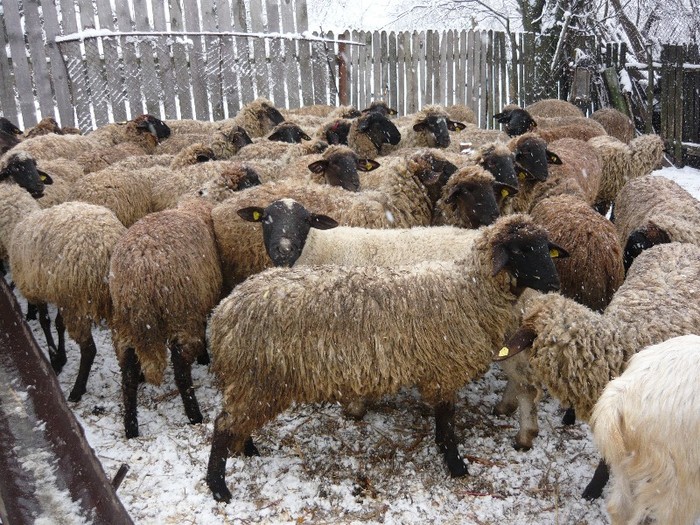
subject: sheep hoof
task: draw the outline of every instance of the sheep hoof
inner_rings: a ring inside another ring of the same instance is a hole
[[[138,423],[137,422],[134,422],[130,423],[125,423],[125,434],[127,439],[138,437],[139,435]]]
[[[202,422],[203,420],[203,416],[198,411],[198,413],[192,416],[193,417],[188,417],[190,424],[198,424]]]
[[[68,399],[69,401],[74,402],[78,402],[81,400],[82,396],[85,392],[85,390],[83,389],[78,389],[74,388],[70,393]]]
[[[532,444],[523,443],[516,441],[513,445],[514,449],[518,451],[528,451],[532,448]]]
[[[206,482],[210,489],[215,500],[219,502],[229,503],[232,498],[232,494],[225,485],[225,482],[215,482],[207,478]]]
[[[565,413],[562,419],[562,423],[565,425],[570,426],[575,424],[576,420],[575,409],[571,408],[568,408],[565,412]]]
[[[49,348],[49,354],[51,366],[54,371],[56,375],[59,375],[67,361],[66,354],[61,355],[56,348]]]
[[[468,474],[468,470],[467,466],[458,454],[457,457],[452,459],[446,458],[448,468],[450,472],[451,477],[455,478],[464,476]]]
[[[254,444],[252,440],[252,438],[249,438],[245,441],[244,446],[244,455],[247,457],[260,456],[260,454],[257,448]]]

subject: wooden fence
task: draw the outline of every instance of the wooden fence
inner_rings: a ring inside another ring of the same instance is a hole
[[[26,0],[19,2],[3,2],[4,16],[0,18],[0,113],[27,128],[44,116],[56,116],[62,125],[79,126],[84,132],[108,122],[124,120],[145,111],[167,119],[184,118],[216,120],[233,115],[243,104],[261,95],[286,108],[312,104],[350,104],[361,108],[381,98],[405,115],[427,104],[465,103],[476,112],[480,126],[493,127],[492,115],[511,102],[523,106],[543,97],[568,97],[570,78],[555,82],[546,81],[548,64],[541,64],[537,57],[554,43],[538,35],[469,31],[377,32],[309,33],[305,0],[119,0],[113,12],[110,0]],[[649,64],[652,75],[659,78],[663,122],[656,129],[673,144],[696,140],[700,113],[696,78],[697,48],[667,46],[661,64]],[[598,65],[613,66],[612,76],[623,67],[630,67],[616,45],[603,45],[591,39],[580,44]],[[588,107],[593,110],[600,102],[594,95]]]

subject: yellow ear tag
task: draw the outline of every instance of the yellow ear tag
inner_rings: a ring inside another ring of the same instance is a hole
[[[523,171],[522,171],[518,173],[518,176],[519,180],[523,181],[525,180],[527,176],[525,172]]]
[[[560,254],[559,250],[558,250],[554,248],[550,249],[550,254],[551,258],[557,258],[561,255]]]
[[[370,169],[371,171],[373,167],[372,163],[368,162],[366,162],[365,165],[365,169],[369,171]]]
[[[253,214],[253,218],[255,221],[259,221],[262,215],[260,212],[256,211],[254,211]]]
[[[510,351],[507,347],[503,347],[499,352],[497,356],[501,358],[506,357],[509,355]]]
[[[40,176],[40,180],[43,182],[47,180],[47,178],[45,174],[41,174]]]
[[[509,196],[510,194],[509,190],[505,188],[504,187],[501,191],[501,194],[504,198]]]

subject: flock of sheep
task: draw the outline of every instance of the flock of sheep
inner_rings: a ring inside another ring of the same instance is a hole
[[[610,108],[585,116],[578,107],[560,100],[543,100],[525,108],[507,106],[495,117],[504,130],[479,129],[468,107],[430,105],[403,117],[380,100],[366,108],[314,106],[284,111],[259,98],[243,107],[235,117],[217,122],[163,121],[147,114],[82,135],[47,118],[26,133],[0,117],[0,255],[44,331],[52,368],[59,374],[66,361],[64,330],[81,348],[79,372],[68,399],[77,403],[85,392],[96,351],[92,326],[107,322],[121,371],[125,438],[138,437],[137,390],[141,381],[160,384],[169,361],[190,423],[203,421],[190,373],[194,363],[209,364],[224,397],[215,424],[206,479],[216,501],[230,501],[225,476],[228,454],[257,455],[254,432],[295,403],[339,402],[350,417],[361,418],[379,398],[414,385],[435,410],[435,441],[452,477],[467,474],[454,426],[456,392],[499,360],[509,380],[495,414],[520,413],[514,447],[529,450],[538,434],[537,405],[543,386],[568,409],[566,419],[590,421],[603,459],[583,497],[599,498],[611,470],[614,483],[608,507],[614,523],[638,523],[649,517],[661,523],[692,523],[700,513],[700,455],[693,436],[700,435],[699,404],[692,391],[700,369],[700,289],[700,203],[674,182],[650,174],[661,162],[664,144],[657,135],[636,135],[630,119]],[[48,305],[57,306],[54,342]]]

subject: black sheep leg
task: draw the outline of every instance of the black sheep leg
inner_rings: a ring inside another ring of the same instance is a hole
[[[215,500],[228,503],[231,499],[232,495],[226,486],[225,475],[225,468],[229,453],[229,445],[232,441],[232,437],[230,433],[222,429],[222,421],[226,413],[222,413],[215,419],[214,432],[212,438],[212,442],[206,477],[206,482],[212,493]]]
[[[51,321],[48,311],[48,307],[45,303],[34,305],[38,314],[39,322],[46,339],[51,365],[55,373],[58,375],[61,371],[67,360],[65,350],[65,346],[60,346],[57,348],[54,342],[51,331]],[[27,317],[28,319],[29,314],[28,312]]]
[[[609,469],[605,461],[601,459],[594,473],[593,477],[582,494],[583,498],[590,501],[597,499],[602,495],[603,490],[609,479]]]
[[[75,402],[80,401],[81,397],[86,391],[86,387],[90,371],[97,352],[95,343],[91,335],[90,335],[87,340],[79,344],[81,354],[78,374],[73,389],[71,390],[68,400]]]
[[[190,423],[194,424],[201,423],[203,418],[198,405],[193,386],[191,374],[191,362],[186,361],[183,357],[180,343],[172,343],[171,356],[175,381],[182,399],[185,411]]]
[[[122,394],[124,406],[124,425],[126,437],[129,438],[137,437],[139,433],[137,414],[137,394],[141,370],[134,348],[126,348],[121,365],[122,383]]]
[[[54,320],[55,328],[57,333],[58,343],[57,350],[59,354],[64,356],[64,358],[66,354],[65,349],[65,333],[66,329],[63,321],[63,317],[59,309]]]
[[[455,425],[454,423],[455,407],[452,401],[438,403],[434,408],[436,429],[435,434],[435,441],[442,452],[445,458],[446,463],[452,477],[460,477],[468,474],[467,467],[459,453],[454,429]]]
[[[32,320],[36,320],[37,318],[38,309],[36,305],[32,303],[27,303],[27,312],[24,318],[28,321]]]
[[[567,408],[562,419],[562,423],[565,425],[570,426],[575,424],[576,420],[575,409],[572,407],[568,408]]]

